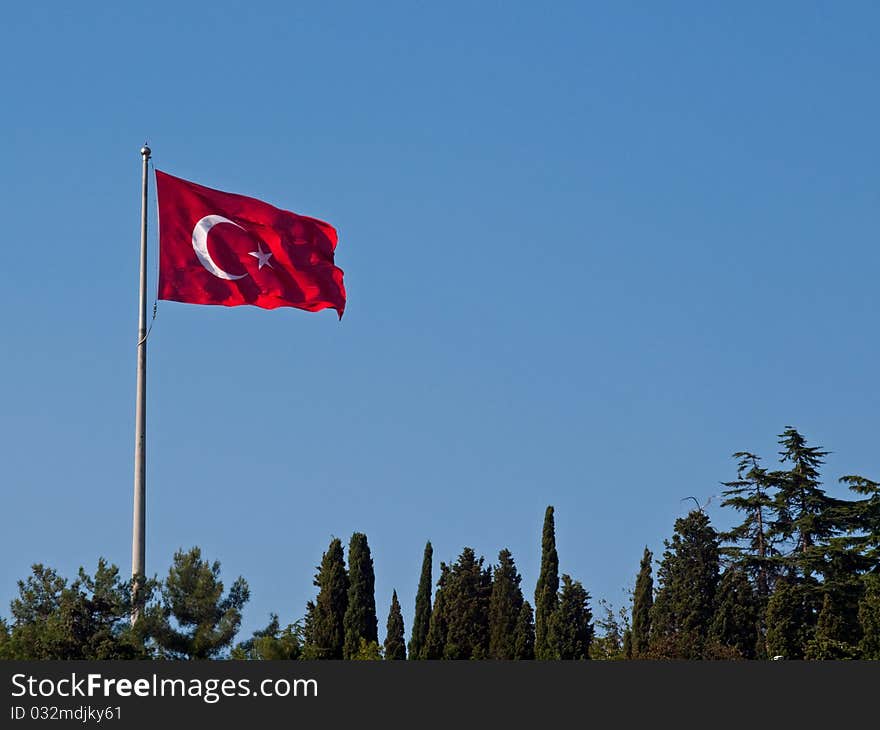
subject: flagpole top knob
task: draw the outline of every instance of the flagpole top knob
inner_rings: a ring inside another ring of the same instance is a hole
[[[151,154],[151,150],[150,147],[145,144],[140,150],[140,154],[146,159],[150,158]]]

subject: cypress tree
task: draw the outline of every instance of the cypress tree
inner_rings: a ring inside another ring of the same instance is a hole
[[[505,660],[515,659],[516,630],[524,600],[520,585],[522,580],[509,550],[504,549],[499,552],[499,563],[494,569],[489,606],[489,655],[490,659]]]
[[[307,657],[314,659],[342,659],[345,633],[344,626],[344,619],[348,605],[348,576],[345,568],[342,544],[338,538],[333,538],[327,550],[322,557],[322,561],[314,580],[314,584],[319,590],[316,600],[307,606]]]
[[[631,652],[628,658],[638,657],[648,654],[651,626],[651,614],[653,603],[652,553],[646,545],[641,562],[634,589],[632,615],[632,627],[630,635],[631,647]]]
[[[848,634],[845,620],[831,593],[826,591],[823,600],[822,608],[818,616],[815,633],[807,645],[805,653],[805,659],[812,660],[832,660],[853,659],[858,657],[858,648],[847,640]]]
[[[759,604],[745,571],[735,566],[726,570],[719,583],[717,594],[717,604],[709,631],[710,639],[716,647],[734,649],[737,655],[745,659],[755,659],[758,643]]]
[[[632,629],[625,629],[623,637],[623,658],[627,660],[631,660],[635,658],[633,644],[633,634]]]
[[[710,524],[709,519],[701,510],[693,510],[684,518],[676,519],[673,540],[665,542],[666,549],[658,571],[659,588],[651,614],[651,653],[658,657],[684,659],[701,659],[710,623],[713,618],[719,570],[719,550],[717,534]]]
[[[535,591],[535,658],[541,660],[556,658],[557,652],[549,637],[549,625],[558,605],[559,576],[558,572],[559,566],[555,538],[554,506],[547,506],[545,513],[542,535],[542,555],[540,572]]]
[[[524,601],[521,607],[514,632],[514,642],[513,659],[518,660],[532,660],[535,658],[534,651],[535,632],[534,625],[533,610],[529,602]]]
[[[484,558],[477,559],[472,548],[465,547],[456,562],[451,566],[444,590],[446,594],[447,634],[443,654],[444,659],[483,659],[488,655],[489,643],[489,601],[491,589],[491,570],[483,568]]]
[[[789,576],[778,578],[773,594],[768,602],[766,618],[766,655],[771,658],[780,656],[786,659],[797,660],[804,658],[806,648],[815,631],[817,615],[815,595],[816,585],[807,585]]]
[[[865,577],[866,589],[859,606],[859,618],[862,634],[860,645],[861,658],[871,660],[880,660],[880,575],[874,574]]]
[[[565,573],[562,577],[563,586],[560,595],[558,607],[551,622],[550,633],[557,658],[563,660],[586,660],[590,658],[589,652],[593,635],[592,614],[589,605],[589,596],[579,581],[574,581]]]
[[[394,589],[386,627],[386,638],[384,644],[384,654],[386,660],[406,660],[406,651],[404,633],[404,624],[400,606],[396,592]]]
[[[431,660],[443,660],[448,631],[448,619],[446,601],[447,586],[450,572],[448,566],[441,561],[440,568],[440,576],[437,582],[437,590],[435,594],[434,605],[431,613],[428,633],[421,654],[420,658]]]
[[[425,546],[419,583],[416,596],[415,609],[411,638],[409,646],[409,659],[423,659],[422,655],[429,629],[432,609],[431,605],[432,563],[433,551],[431,542],[429,540]]]
[[[349,550],[349,578],[348,603],[344,617],[344,637],[343,656],[347,659],[353,658],[360,650],[360,640],[364,639],[368,645],[374,642],[378,643],[378,632],[375,599],[375,580],[373,563],[366,535],[357,532],[352,535]]]

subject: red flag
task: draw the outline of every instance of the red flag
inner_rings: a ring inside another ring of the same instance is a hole
[[[346,299],[342,270],[334,265],[334,252],[337,242],[337,231],[328,223],[280,209],[256,199],[211,189],[156,170],[159,213],[160,261],[159,272],[159,299],[190,303],[232,306],[250,304],[268,309],[289,306],[311,311],[333,307],[342,318]]]

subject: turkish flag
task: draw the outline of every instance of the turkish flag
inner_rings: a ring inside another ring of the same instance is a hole
[[[232,306],[250,304],[269,309],[286,306],[312,311],[333,307],[341,319],[346,301],[342,270],[334,265],[334,251],[337,244],[337,231],[328,223],[280,209],[257,199],[211,189],[156,170],[159,217],[160,260],[159,265],[159,299],[190,303]]]

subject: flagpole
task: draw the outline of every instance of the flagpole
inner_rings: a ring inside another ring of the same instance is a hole
[[[132,563],[133,589],[136,595],[139,580],[145,576],[145,557],[146,425],[146,361],[147,307],[147,219],[148,169],[151,149],[145,144],[140,151],[142,158],[142,198],[139,295],[139,316],[137,354],[137,373],[134,484],[132,548]],[[131,619],[134,624],[140,613],[139,606],[134,605]]]

